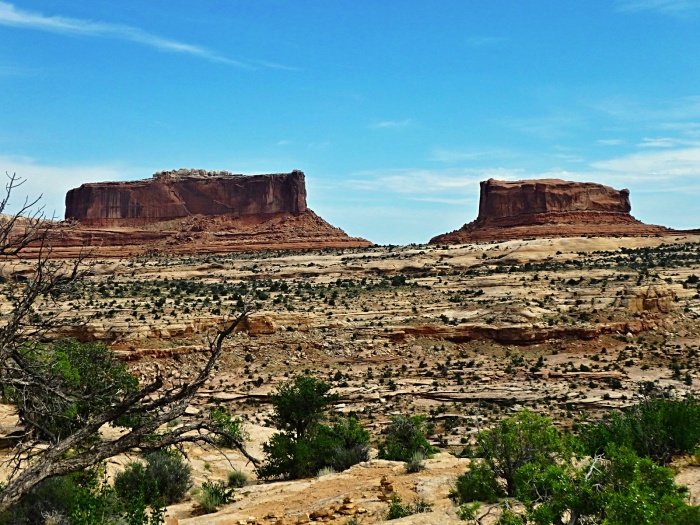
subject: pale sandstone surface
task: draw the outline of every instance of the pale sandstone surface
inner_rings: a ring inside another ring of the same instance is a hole
[[[386,475],[405,503],[419,496],[434,504],[435,512],[403,519],[405,523],[453,523],[454,508],[446,496],[451,480],[464,471],[467,459],[456,457],[479,429],[524,407],[549,415],[566,431],[576,419],[594,420],[608,410],[637,402],[639,382],[651,381],[657,389],[671,388],[678,395],[699,390],[700,298],[693,276],[700,276],[700,236],[681,235],[669,237],[563,238],[511,241],[479,245],[384,247],[288,253],[250,253],[96,260],[86,286],[68,301],[54,306],[65,318],[94,316],[85,323],[72,322],[54,335],[106,341],[144,380],[153,377],[157,367],[169,369],[172,382],[190,376],[204,360],[206,338],[236,306],[235,286],[254,282],[255,311],[243,328],[228,340],[219,370],[198,396],[195,409],[203,409],[217,399],[243,418],[250,437],[248,448],[257,458],[262,456],[261,444],[271,436],[269,393],[289,377],[306,370],[330,382],[341,398],[332,412],[356,414],[373,435],[373,447],[393,414],[425,413],[434,429],[430,441],[443,451],[419,474],[406,474],[401,464],[374,460],[341,473],[301,481],[254,484],[238,491],[234,502],[212,515],[200,516],[192,499],[168,510],[181,521],[196,524],[234,524],[251,516],[266,524],[341,504],[347,496],[368,511],[360,523],[380,523],[387,507],[375,490]],[[225,450],[231,464],[214,449],[188,448],[197,481],[223,479],[233,467],[244,469],[254,481],[253,469],[239,453]],[[698,467],[684,459],[679,465],[679,480],[690,487],[693,498],[700,498]],[[25,263],[6,263],[0,270],[8,285],[29,275]],[[128,460],[118,457],[109,467],[112,474]],[[12,418],[0,421],[3,434],[14,426]],[[681,363],[681,374],[674,375],[671,363]]]

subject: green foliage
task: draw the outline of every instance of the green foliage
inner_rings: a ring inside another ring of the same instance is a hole
[[[392,494],[389,504],[389,508],[386,516],[386,520],[390,520],[397,519],[413,515],[419,513],[432,512],[432,505],[421,499],[417,499],[413,504],[404,504],[401,499],[397,494]]]
[[[420,451],[414,453],[411,457],[406,463],[406,469],[407,473],[416,473],[421,471],[425,468],[424,462],[426,458],[424,454]]]
[[[212,513],[217,511],[219,507],[229,502],[233,494],[233,489],[228,487],[222,482],[205,481],[201,487],[201,492],[197,495],[196,500],[202,508],[205,513]]]
[[[536,466],[529,464],[518,472],[518,497],[526,506],[528,523],[547,525],[560,522],[562,515],[575,515],[580,523],[604,523],[608,525],[668,525],[681,523],[689,525],[700,525],[700,508],[687,505],[687,489],[676,485],[671,471],[647,458],[640,458],[632,450],[611,445],[605,450],[605,459],[598,457],[579,461],[576,468],[572,464],[562,465]]]
[[[506,495],[503,487],[498,481],[494,472],[485,462],[477,462],[473,460],[466,473],[459,476],[455,485],[450,492],[450,498],[457,503],[480,502],[494,503]]]
[[[41,438],[55,443],[80,429],[92,415],[100,413],[122,399],[125,395],[135,392],[138,387],[138,381],[104,344],[95,342],[81,343],[73,339],[65,339],[46,345],[23,350],[23,357],[27,365],[42,381],[28,387],[28,391],[8,391],[10,401],[17,405],[22,418],[35,422]],[[66,395],[59,398],[54,393],[59,389]]]
[[[591,425],[581,428],[581,438],[589,454],[600,454],[609,443],[631,448],[640,456],[650,458],[662,464],[667,464],[672,460],[673,456],[694,451],[700,442],[700,405],[694,397],[689,396],[679,400],[651,397],[622,413],[613,413],[607,420],[596,425]]]
[[[514,417],[504,419],[491,429],[480,432],[477,437],[477,455],[483,458],[488,466],[496,476],[505,480],[507,493],[510,497],[515,495],[515,473],[521,467],[530,462],[552,463],[565,447],[557,429],[553,425],[550,419],[536,414],[528,410],[522,410]]]
[[[524,517],[517,514],[509,509],[504,509],[499,519],[496,523],[496,525],[525,525],[526,522]]]
[[[227,478],[228,482],[228,486],[232,488],[241,488],[245,486],[248,481],[248,477],[245,472],[238,469],[229,472]]]
[[[280,386],[275,394],[271,395],[271,401],[274,407],[273,420],[279,430],[291,433],[297,438],[304,438],[309,430],[322,420],[324,410],[331,404],[337,401],[337,395],[327,394],[332,387],[327,383],[306,375],[302,375]]]
[[[345,470],[351,466],[369,459],[369,445],[370,435],[368,431],[362,427],[354,417],[339,419],[330,426],[324,425],[318,425],[315,434],[311,440],[313,447],[318,451],[324,466],[328,466],[339,472]]]
[[[59,525],[89,525],[113,523],[125,523],[129,525],[160,525],[163,521],[163,508],[156,504],[149,512],[142,499],[128,500],[120,499],[114,489],[107,484],[104,468],[94,468],[64,476],[48,478],[33,488],[15,505],[0,515],[0,525],[45,525],[50,520]]]
[[[402,415],[392,416],[391,422],[386,431],[386,438],[379,444],[379,458],[391,460],[408,462],[416,452],[423,453],[425,457],[429,457],[433,454],[434,450],[426,439],[425,420],[425,416],[415,416],[407,417]]]
[[[145,458],[146,466],[139,462],[129,463],[124,470],[116,475],[114,485],[119,497],[128,501],[136,501],[141,499],[147,504],[163,503],[167,505],[181,501],[185,496],[192,484],[191,469],[182,456],[177,450],[164,450],[159,451],[148,454]]]
[[[274,434],[268,442],[262,445],[266,458],[265,463],[257,469],[258,476],[262,478],[282,477],[288,479],[293,479],[313,476],[322,469],[328,467],[340,471],[369,458],[369,433],[361,427],[355,418],[340,419],[329,426],[321,423],[324,414],[322,410],[337,398],[328,394],[330,385],[307,376],[300,376],[278,389],[278,393],[272,397],[275,408],[275,420],[281,432]],[[300,414],[298,407],[308,407],[316,414]]]
[[[231,448],[235,448],[237,444],[243,442],[247,436],[243,429],[240,418],[234,418],[227,409],[221,406],[216,406],[210,410],[210,420],[214,423],[213,430],[217,436],[217,443],[222,447]]]

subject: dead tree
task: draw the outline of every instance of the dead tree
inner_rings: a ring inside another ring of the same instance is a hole
[[[160,371],[150,383],[120,397],[99,413],[92,415],[71,434],[54,438],[48,448],[40,446],[42,438],[41,422],[24,414],[20,405],[18,412],[23,433],[14,452],[12,473],[0,492],[0,512],[4,512],[45,479],[86,469],[109,458],[133,449],[152,450],[188,442],[216,445],[222,435],[256,465],[258,461],[246,452],[241,435],[229,435],[226,428],[207,414],[191,415],[185,411],[199,390],[209,378],[223,350],[223,343],[246,317],[248,312],[245,305],[236,316],[229,319],[209,341],[207,362],[191,378],[176,385],[168,384]],[[32,213],[36,201],[27,200],[17,214],[0,216],[0,260],[12,265],[25,247],[31,246],[36,251],[31,263],[32,270],[22,282],[11,283],[6,293],[12,308],[0,317],[0,381],[4,388],[10,389],[17,405],[36,392],[42,392],[42,403],[74,402],[77,393],[66,391],[28,357],[48,333],[62,322],[60,314],[47,315],[39,306],[42,302],[55,300],[85,277],[86,257],[80,257],[69,262],[59,261],[52,257],[50,245],[55,229],[55,222],[44,218],[41,211]],[[23,182],[14,175],[8,175],[5,196],[0,201],[0,214],[5,210],[12,192]],[[111,438],[101,437],[100,430],[105,424],[121,428],[122,434]],[[166,425],[176,419],[180,420],[177,426]],[[121,424],[124,420],[132,421],[127,427]],[[45,410],[49,413],[54,407],[46,405]]]

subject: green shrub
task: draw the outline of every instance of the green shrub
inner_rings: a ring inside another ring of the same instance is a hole
[[[130,525],[156,525],[162,522],[162,513],[160,508],[153,509],[149,516],[143,503],[131,505],[126,504],[118,498],[114,489],[107,484],[104,469],[99,467],[63,476],[47,478],[32,489],[17,503],[0,515],[0,525],[44,525],[50,521],[57,525],[87,525],[109,523],[126,523]]]
[[[234,418],[227,409],[221,406],[216,406],[210,410],[210,416],[214,433],[216,434],[217,444],[222,447],[229,448],[235,448],[247,438],[247,436],[243,429],[240,418]]]
[[[336,470],[331,467],[323,467],[317,472],[316,477],[319,478],[336,473]]]
[[[161,497],[167,505],[181,501],[185,496],[192,484],[191,468],[185,461],[182,455],[176,450],[163,449],[159,451],[151,453],[146,456],[147,467],[146,468],[146,473],[148,477],[153,484],[154,491]]]
[[[379,458],[383,459],[408,462],[416,452],[420,452],[427,457],[431,456],[434,450],[426,439],[425,420],[425,416],[414,416],[408,417],[401,415],[392,417],[390,425],[386,430],[386,438],[379,444]]]
[[[413,514],[412,510],[408,504],[403,504],[399,496],[395,494],[392,494],[389,504],[389,508],[387,512],[386,519],[389,520],[397,519],[409,516]]]
[[[229,488],[222,481],[216,482],[206,481],[202,484],[200,493],[196,496],[196,500],[202,508],[205,513],[212,513],[217,511],[219,507],[229,502],[231,499],[233,493],[233,489]]]
[[[425,468],[424,462],[426,458],[423,452],[418,451],[413,454],[410,459],[406,463],[406,467],[407,473],[416,473],[421,471]]]
[[[640,457],[648,457],[662,464],[669,464],[675,455],[693,452],[700,442],[700,406],[694,397],[690,396],[679,400],[651,397],[621,413],[613,413],[607,420],[595,425],[584,426],[581,430],[581,438],[588,454],[600,454],[609,443],[632,448]]]
[[[248,480],[246,473],[238,469],[236,469],[228,473],[228,486],[232,488],[242,488],[247,484]]]
[[[313,476],[322,469],[328,467],[341,471],[369,458],[369,434],[354,417],[340,419],[329,426],[321,423],[324,416],[323,409],[337,398],[327,393],[331,386],[308,376],[299,376],[289,383],[281,386],[272,398],[277,426],[282,431],[273,435],[262,447],[267,459],[256,471],[260,478],[278,478],[293,479]],[[313,414],[303,412],[299,407],[307,407]]]
[[[492,428],[481,432],[477,436],[477,446],[476,455],[483,458],[486,464],[496,477],[505,479],[506,484],[506,491],[509,496],[515,496],[515,476],[517,469],[531,462],[551,463],[563,452],[566,447],[558,431],[550,419],[536,414],[526,409],[519,412],[516,416],[503,419]]]
[[[54,443],[74,433],[81,428],[92,415],[100,413],[121,400],[124,396],[137,390],[139,382],[102,342],[81,343],[74,339],[63,339],[46,346],[32,347],[23,351],[23,358],[32,369],[36,377],[42,377],[43,381],[32,381],[21,391],[9,389],[5,392],[9,400],[17,406],[24,420],[34,422],[33,428],[37,431],[41,439]],[[56,389],[66,394],[60,397],[55,396]],[[117,423],[129,426],[125,420]],[[50,389],[45,385],[53,385]]]
[[[397,519],[413,515],[414,514],[432,512],[432,505],[420,498],[416,499],[413,504],[404,504],[401,499],[397,494],[392,494],[389,504],[389,508],[386,516],[386,520],[390,520]]]
[[[505,491],[498,481],[494,472],[485,462],[476,462],[473,460],[466,473],[459,476],[455,485],[450,492],[449,497],[457,503],[467,503],[475,501],[493,503],[497,502],[500,498],[505,496]]]
[[[369,432],[360,425],[357,419],[351,417],[338,420],[332,426],[318,425],[315,434],[311,439],[312,445],[318,452],[320,462],[325,466],[329,466],[339,472],[345,470],[351,466],[369,460]]]
[[[145,458],[146,466],[139,462],[130,462],[123,471],[115,476],[114,486],[119,497],[127,501],[136,501],[140,499],[149,505],[159,502],[167,505],[181,501],[185,496],[192,484],[191,469],[180,453],[175,450],[162,450],[148,454]]]

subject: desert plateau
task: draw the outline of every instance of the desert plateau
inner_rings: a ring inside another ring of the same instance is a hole
[[[201,411],[214,402],[223,404],[243,420],[249,453],[262,458],[262,443],[274,433],[268,395],[295,374],[305,373],[329,382],[339,398],[329,413],[353,414],[372,435],[373,458],[344,471],[297,481],[255,482],[254,466],[236,451],[193,446],[186,449],[197,480],[222,479],[233,466],[245,471],[252,483],[236,493],[233,501],[214,514],[200,516],[194,499],[167,508],[166,513],[183,523],[301,523],[316,511],[340,508],[347,497],[363,512],[358,523],[382,523],[387,510],[379,481],[386,479],[405,502],[421,497],[435,510],[396,523],[456,523],[455,507],[446,495],[469,461],[461,455],[478,430],[525,407],[554,419],[562,432],[581,420],[594,421],[607,412],[640,402],[640,385],[681,396],[698,387],[700,235],[643,237],[575,237],[508,241],[466,245],[424,245],[224,254],[142,256],[125,259],[94,259],[87,280],[60,302],[41,302],[38,309],[66,320],[50,337],[104,342],[143,380],[163,368],[172,382],[189,375],[205,361],[207,340],[251,290],[253,308],[242,328],[228,340],[217,371],[201,389],[191,410]],[[403,463],[376,459],[376,442],[394,414],[426,415],[429,441],[438,451],[418,473],[407,474]],[[677,479],[690,486],[692,502],[700,496],[700,465],[679,457]],[[25,261],[2,266],[6,290],[25,274]],[[12,410],[6,407],[2,433],[13,431]],[[110,472],[125,464],[130,455],[109,460]],[[322,521],[349,522],[338,513]]]
[[[700,525],[700,0],[479,1],[333,1],[251,0],[151,2],[0,0],[0,173],[6,176],[0,190],[0,525]]]

